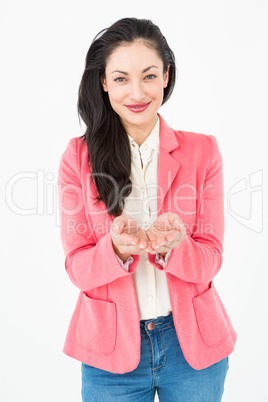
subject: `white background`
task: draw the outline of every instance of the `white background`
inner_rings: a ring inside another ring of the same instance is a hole
[[[224,163],[225,209],[226,223],[223,266],[214,282],[238,334],[236,347],[230,358],[230,366],[225,385],[224,402],[263,402],[268,400],[267,375],[268,370],[267,329],[267,210],[267,107],[267,35],[267,2],[263,0],[187,1],[166,2],[148,1],[106,1],[102,2],[57,0],[33,1],[1,0],[0,12],[1,70],[0,78],[1,96],[1,286],[1,345],[0,402],[7,402],[69,402],[80,401],[80,363],[62,354],[63,343],[79,291],[71,283],[64,269],[64,258],[57,219],[56,181],[59,160],[70,138],[83,134],[76,112],[77,92],[84,66],[85,55],[95,34],[121,17],[132,16],[151,19],[161,28],[176,56],[178,71],[177,85],[172,97],[160,112],[172,128],[216,135]]]

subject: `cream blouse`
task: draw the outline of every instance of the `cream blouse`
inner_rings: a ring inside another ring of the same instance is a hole
[[[124,213],[136,219],[136,220],[145,231],[151,225],[152,225],[157,217],[157,188],[158,166],[159,144],[159,117],[153,129],[143,144],[139,146],[132,137],[128,135],[131,147],[131,171],[132,191],[125,201]],[[140,256],[139,262],[133,274],[133,278],[137,297],[140,319],[150,319],[168,315],[172,310],[165,271],[158,270],[148,261],[147,254]],[[164,259],[160,254],[156,254],[156,262],[165,267],[171,253],[171,249]],[[134,261],[131,255],[125,263],[117,256],[117,257],[123,268],[128,269],[129,265]]]

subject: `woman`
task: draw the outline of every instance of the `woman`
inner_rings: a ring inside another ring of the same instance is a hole
[[[79,90],[78,111],[87,127],[84,136],[71,139],[61,159],[58,176],[61,236],[66,258],[65,266],[71,281],[81,290],[70,324],[64,348],[64,353],[82,362],[82,401],[152,401],[157,390],[160,401],[221,401],[230,355],[234,348],[236,334],[212,281],[222,264],[224,221],[222,161],[215,136],[172,130],[157,111],[171,95],[175,82],[175,61],[174,56],[159,28],[149,20],[125,18],[98,34],[89,49]]]

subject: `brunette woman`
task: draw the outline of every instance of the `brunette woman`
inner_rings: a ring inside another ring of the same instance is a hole
[[[174,55],[159,28],[148,19],[123,18],[98,34],[88,50],[85,67],[79,90],[78,111],[86,126],[85,135],[71,138],[61,158],[58,177],[62,243],[66,257],[65,266],[70,279],[80,291],[64,346],[64,353],[82,362],[82,401],[153,401],[156,390],[160,401],[221,402],[230,354],[234,348],[236,335],[226,311],[214,286],[213,279],[222,265],[224,226],[224,205],[222,159],[215,136],[171,129],[159,113],[159,108],[171,95],[175,84],[176,70]]]

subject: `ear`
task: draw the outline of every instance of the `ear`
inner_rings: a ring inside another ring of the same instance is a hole
[[[166,88],[168,84],[169,78],[169,70],[170,66],[169,64],[166,72],[164,75],[164,82],[163,87]]]
[[[100,79],[101,83],[102,86],[104,91],[107,92],[108,92],[107,85],[106,86],[106,81],[105,77],[102,76]]]

